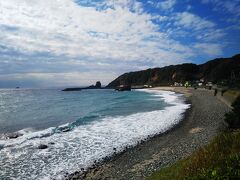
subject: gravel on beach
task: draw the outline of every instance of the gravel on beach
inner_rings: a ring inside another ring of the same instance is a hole
[[[214,95],[212,91],[201,89],[196,90],[188,88],[175,88],[173,89],[164,89],[167,90],[171,90],[185,94],[187,101],[191,102],[191,107],[185,114],[183,121],[171,130],[163,134],[154,137],[111,158],[96,166],[85,171],[80,171],[68,176],[67,179],[127,179],[125,180],[134,179],[144,179],[155,171],[167,166],[189,155],[195,151],[200,147],[208,143],[223,127],[224,114],[231,109]]]

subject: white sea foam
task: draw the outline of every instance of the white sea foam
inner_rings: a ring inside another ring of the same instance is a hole
[[[64,173],[69,172],[73,172],[81,168],[85,168],[93,164],[95,160],[99,160],[114,153],[113,147],[117,149],[117,151],[121,151],[127,146],[132,145],[136,145],[139,141],[166,131],[178,123],[182,118],[183,113],[189,106],[188,104],[184,104],[180,99],[181,95],[172,92],[164,91],[144,90],[147,92],[152,93],[155,98],[164,99],[165,102],[172,105],[166,107],[164,110],[158,110],[150,112],[138,113],[126,116],[110,117],[106,117],[86,125],[79,126],[68,132],[51,134],[53,129],[52,127],[43,131],[26,133],[22,136],[16,139],[6,140],[2,140],[0,143],[5,147],[0,152],[0,177],[22,179],[50,179],[51,177],[55,177],[59,179],[63,178]],[[41,150],[36,147],[41,144],[49,145],[47,149]]]

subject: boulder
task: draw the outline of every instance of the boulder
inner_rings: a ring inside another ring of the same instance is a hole
[[[9,134],[6,136],[10,139],[15,139],[23,135],[24,134],[16,133],[12,133],[10,134]]]
[[[44,149],[48,148],[48,146],[44,144],[40,144],[38,147],[38,149]]]

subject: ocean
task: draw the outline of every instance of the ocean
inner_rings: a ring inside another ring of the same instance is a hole
[[[0,89],[0,179],[53,179],[63,179],[65,174],[74,172],[82,168],[86,168],[108,156],[110,156],[114,153],[123,151],[125,147],[137,145],[140,141],[145,140],[153,136],[164,132],[173,127],[181,121],[186,110],[191,106],[185,103],[183,95],[168,91],[146,90],[136,90],[123,92],[119,92],[112,90],[85,90],[74,92],[66,92],[56,89]],[[17,138],[8,139],[10,133],[16,133],[22,135]],[[39,145],[47,145],[47,149],[38,149]]]

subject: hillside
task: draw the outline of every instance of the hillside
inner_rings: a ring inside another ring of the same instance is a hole
[[[189,63],[177,65],[173,65],[160,68],[156,68],[139,71],[126,73],[120,76],[116,79],[110,83],[106,87],[113,88],[122,84],[129,85],[142,85],[146,84],[151,85],[170,85],[176,82],[181,82],[197,80],[202,79],[216,83],[223,81],[229,83],[233,81],[235,83],[239,82],[240,76],[240,53],[230,58],[220,58],[209,61],[203,64],[198,65]]]

